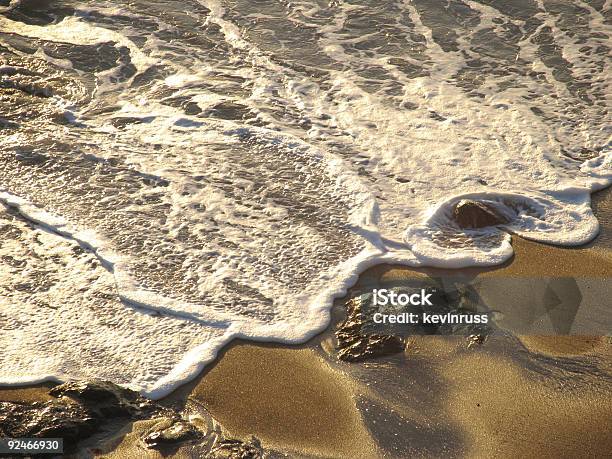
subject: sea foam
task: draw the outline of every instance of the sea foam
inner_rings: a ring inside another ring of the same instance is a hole
[[[521,12],[497,2],[452,2],[454,8],[432,11],[424,1],[324,5],[314,2],[196,2],[167,3],[173,14],[154,5],[101,3],[91,8],[75,5],[75,13],[47,25],[31,25],[0,15],[0,43],[8,49],[3,63],[15,70],[0,73],[3,82],[25,91],[36,85],[45,87],[48,97],[28,99],[40,116],[16,109],[8,113],[17,123],[0,141],[0,218],[8,236],[0,244],[0,291],[1,363],[0,384],[24,384],[43,380],[103,377],[159,399],[196,374],[233,338],[300,343],[326,328],[333,299],[343,296],[365,268],[381,263],[457,268],[498,264],[512,257],[510,234],[557,245],[580,245],[596,237],[599,227],[590,207],[590,193],[612,184],[609,118],[605,98],[609,63],[600,51],[610,45],[603,12],[576,2],[567,2],[583,19],[574,24],[558,6],[528,1],[533,10]],[[509,223],[493,228],[462,231],[453,221],[452,208],[464,198],[488,202],[509,218]],[[64,113],[63,123],[48,122],[47,114]]]

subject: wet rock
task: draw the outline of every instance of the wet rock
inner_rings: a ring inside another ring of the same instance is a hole
[[[104,381],[73,381],[53,387],[48,393],[57,399],[44,402],[23,403],[9,402],[0,402],[0,437],[64,438],[64,446],[67,451],[75,450],[79,442],[95,434],[108,432],[120,424],[156,417],[161,415],[175,419],[179,418],[178,413],[143,397],[135,392]],[[174,435],[176,443],[187,436],[187,427],[175,421],[160,438],[169,439]]]
[[[227,120],[242,120],[254,117],[254,115],[247,106],[230,101],[224,101],[213,106],[204,113],[205,116]]]
[[[171,455],[185,447],[198,457],[217,458],[264,458],[264,449],[255,437],[247,442],[225,438],[221,428],[202,427],[183,419],[180,412],[143,397],[138,393],[105,381],[95,380],[91,381],[74,381],[56,386],[48,392],[56,399],[44,402],[23,403],[19,402],[0,402],[0,437],[64,438],[64,451],[70,454],[77,452],[83,441],[93,437],[96,444],[94,450],[101,446],[105,449],[107,442],[114,442],[113,436],[130,423],[146,422],[154,424],[141,434],[140,438],[146,447],[155,449],[164,455]],[[210,417],[209,423],[214,423]]]
[[[134,437],[140,449],[144,446],[154,449],[165,457],[183,457],[182,452],[187,452],[188,457],[225,458],[240,458],[285,457],[264,449],[254,436],[249,442],[226,438],[220,425],[216,424],[203,407],[193,423],[182,418],[185,413],[144,398],[137,393],[108,382],[98,381],[74,381],[59,385],[50,390],[49,394],[57,398],[43,402],[0,402],[0,437],[63,438],[65,453],[89,456],[91,452],[113,451],[117,447],[116,435],[128,426],[147,425]]]
[[[184,105],[183,109],[186,115],[190,115],[191,116],[196,115],[202,112],[202,111],[198,104],[194,102],[188,102]]]
[[[502,215],[492,206],[482,202],[465,199],[458,202],[453,209],[453,216],[457,224],[462,228],[467,228],[471,229],[504,224],[509,222],[508,218]]]
[[[83,406],[75,403],[66,403],[54,400],[47,402],[35,402],[30,404],[9,402],[0,402],[0,437],[23,437],[50,438],[63,438],[66,445],[77,443],[78,439],[88,437],[97,431],[98,423],[95,417]]]
[[[404,342],[401,337],[378,334],[362,334],[362,328],[364,319],[361,310],[361,302],[357,299],[353,299],[347,302],[347,318],[336,330],[338,357],[341,360],[354,362],[387,355],[403,352],[405,348]]]
[[[119,117],[112,119],[111,124],[115,127],[120,128],[124,128],[130,125],[139,124],[145,123],[150,121],[152,117]]]
[[[154,425],[152,429],[143,437],[143,442],[149,447],[155,448],[169,445],[173,445],[191,440],[197,439],[202,437],[202,433],[192,424],[181,419],[174,418],[174,419],[167,418]]]
[[[92,412],[99,417],[135,417],[142,418],[154,412],[158,412],[162,409],[151,401],[141,396],[136,392],[116,385],[106,381],[95,380],[93,381],[75,381],[62,384],[53,388],[49,392],[51,396],[58,397],[68,397],[76,401],[86,407]]]
[[[227,439],[219,441],[213,448],[209,457],[216,459],[260,459],[264,457],[264,451],[259,440],[255,437],[252,437],[250,441],[246,442],[233,439]]]

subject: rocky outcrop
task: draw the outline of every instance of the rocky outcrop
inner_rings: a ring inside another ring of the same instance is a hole
[[[509,219],[500,213],[491,205],[483,202],[465,199],[458,202],[453,209],[453,217],[458,226],[465,229],[473,229],[480,228],[508,223]]]
[[[47,402],[36,402],[31,404],[7,402],[0,402],[0,437],[26,438],[30,437],[43,438],[64,438],[65,448],[69,449],[70,445],[74,445],[79,439],[86,438],[94,434],[98,429],[98,422],[86,408],[76,403],[68,403],[54,400]]]
[[[104,418],[127,417],[142,419],[165,410],[154,402],[141,396],[136,392],[105,381],[75,381],[62,384],[51,389],[48,393],[57,398],[67,397],[75,401],[91,412],[95,418]]]
[[[142,447],[155,449],[165,457],[184,457],[183,452],[189,451],[194,457],[256,459],[264,457],[275,457],[270,450],[265,450],[257,438],[245,441],[225,437],[221,428],[202,408],[194,418],[185,419],[184,413],[143,397],[138,393],[109,382],[97,381],[73,381],[53,387],[48,393],[55,398],[44,402],[0,402],[0,437],[64,438],[64,452],[69,454],[85,452],[85,456],[92,452],[98,453],[112,451],[117,445],[114,439],[118,432],[124,432],[126,427],[136,433],[135,439],[128,440],[138,442]],[[149,425],[145,430],[139,432],[135,425]]]
[[[135,392],[105,381],[74,381],[53,387],[49,392],[55,399],[44,402],[23,403],[15,402],[0,402],[0,437],[63,438],[65,451],[74,451],[79,442],[95,434],[102,433],[112,424],[116,425],[118,421],[129,422],[163,416],[170,419],[169,424],[151,433],[144,441],[147,446],[153,447],[159,444],[183,441],[198,438],[197,429],[181,419],[179,413],[158,404],[141,396]]]

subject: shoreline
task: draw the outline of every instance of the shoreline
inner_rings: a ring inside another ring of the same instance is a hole
[[[612,403],[602,395],[612,387],[612,341],[603,337],[527,337],[491,339],[474,350],[469,350],[463,337],[426,336],[409,338],[405,353],[358,363],[339,362],[335,356],[333,331],[345,313],[344,299],[339,299],[332,310],[332,321],[325,331],[301,345],[292,345],[234,340],[194,379],[160,400],[162,404],[186,411],[199,404],[217,421],[228,436],[246,440],[253,434],[267,448],[307,457],[375,457],[381,454],[393,454],[384,447],[399,441],[396,454],[414,454],[424,451],[434,455],[446,451],[460,455],[484,451],[496,455],[495,445],[509,442],[517,454],[526,454],[529,443],[541,445],[552,458],[554,451],[589,451],[595,454],[612,448],[604,440],[605,413],[612,410]],[[503,265],[487,268],[471,268],[460,271],[478,276],[582,276],[605,278],[612,276],[612,189],[593,194],[593,207],[600,222],[600,235],[586,246],[565,248],[536,243],[513,236],[514,257]],[[367,285],[393,282],[414,275],[447,274],[458,270],[414,269],[402,266],[379,265],[364,271],[351,291]],[[118,439],[98,445],[103,457],[114,457],[112,451],[137,451],[145,457],[157,457],[154,452],[138,446],[138,436],[128,434],[137,424],[123,428]],[[17,387],[0,387],[0,400],[28,402],[49,400],[47,392],[53,383]],[[583,377],[569,372],[578,393],[574,401],[556,387],[562,380],[553,367],[560,364],[571,367],[572,363],[588,367],[607,377]],[[550,423],[557,424],[556,436],[568,439],[561,445],[543,438],[542,430],[551,430]],[[535,393],[540,403],[549,400],[554,404],[532,416],[533,408],[528,400]],[[473,390],[485,376],[495,379],[503,375],[504,386],[487,384],[479,393]],[[553,385],[538,379],[533,367],[552,374]],[[447,400],[434,400],[426,387],[436,388]],[[417,389],[414,396],[404,395],[397,400],[397,389]],[[514,434],[532,439],[521,446],[512,441]],[[428,430],[427,425],[434,420],[446,427]],[[402,431],[409,433],[409,441],[396,439]],[[434,374],[446,382],[443,387],[432,379]],[[444,413],[428,419],[434,408]],[[515,423],[501,421],[506,417],[517,419]],[[436,443],[447,449],[436,450]],[[390,388],[385,380],[395,381]]]
[[[609,457],[612,450],[612,168],[609,61],[612,0],[402,1],[147,1],[0,0],[0,253],[0,456],[78,459],[269,459],[540,458]]]
[[[586,276],[604,278],[609,277],[607,261],[612,258],[612,185],[591,194],[591,207],[600,224],[600,233],[591,242],[578,246],[560,246],[529,240],[512,234],[512,256],[504,262],[496,265],[479,266],[458,268],[418,267],[400,263],[394,264],[383,262],[384,258],[362,260],[358,263],[360,275],[355,274],[356,280],[352,280],[351,276],[345,276],[342,289],[349,292],[357,286],[363,284],[363,279],[371,277],[371,273],[390,272],[384,275],[386,280],[394,271],[417,273],[434,276],[445,276],[459,273],[469,276],[494,276],[498,274],[521,277],[544,274],[536,269],[529,269],[535,264],[517,265],[513,262],[517,256],[538,258],[540,264],[544,263],[552,267],[553,275],[572,277],[577,271]],[[305,329],[301,329],[297,337],[293,333],[263,337],[246,337],[244,332],[233,333],[228,337],[223,337],[223,343],[214,348],[198,346],[183,355],[183,359],[176,364],[173,371],[180,367],[189,369],[178,377],[160,387],[156,386],[145,392],[146,396],[156,400],[164,399],[179,387],[175,380],[182,381],[178,384],[184,385],[195,379],[209,366],[216,362],[223,349],[236,340],[258,343],[276,343],[282,346],[294,346],[309,342],[330,327],[329,319],[325,317],[321,320],[317,319]],[[334,302],[343,300],[337,296],[339,287],[337,282],[334,289],[326,290],[326,294],[318,296],[326,302],[332,297]],[[603,259],[604,263],[590,263],[586,271],[581,260],[585,253]],[[25,387],[36,386],[37,382],[22,382],[4,386],[1,382],[0,387]],[[59,381],[52,377],[35,379],[44,383],[55,383]],[[189,360],[187,356],[199,352],[207,356]],[[327,314],[328,308],[314,306],[314,312],[323,310]],[[565,260],[561,265],[557,259],[561,257]],[[128,297],[127,302],[133,302]],[[164,307],[160,308],[163,314]]]

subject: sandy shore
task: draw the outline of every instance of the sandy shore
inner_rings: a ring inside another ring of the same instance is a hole
[[[601,457],[612,449],[612,438],[609,434],[609,414],[612,410],[612,343],[607,337],[571,337],[525,336],[518,340],[491,340],[476,350],[469,349],[460,337],[413,337],[404,355],[358,364],[339,363],[333,358],[331,333],[327,332],[298,350],[276,346],[236,343],[224,352],[218,363],[188,388],[191,397],[201,401],[226,428],[237,436],[256,435],[264,443],[283,450],[334,457],[370,457],[386,454],[428,456],[442,454],[473,457],[510,456],[530,456],[536,450],[540,457]],[[588,276],[609,278],[612,274],[612,193],[606,191],[595,196],[594,207],[601,224],[601,234],[595,242],[580,248],[558,248],[513,237],[515,257],[505,265],[492,270],[471,270],[475,276]],[[401,267],[378,266],[363,274],[358,285],[379,284],[416,275],[414,271]],[[441,270],[426,270],[440,275]]]
[[[612,340],[607,337],[494,337],[475,347],[468,346],[464,337],[411,337],[404,353],[360,363],[339,362],[334,354],[333,325],[326,332],[298,348],[236,341],[222,352],[216,364],[207,369],[199,378],[173,393],[163,402],[180,408],[195,403],[203,407],[220,423],[227,436],[243,439],[257,436],[265,447],[287,453],[292,457],[493,457],[605,457],[612,449],[609,421],[612,410]],[[558,248],[513,238],[515,257],[504,265],[491,270],[466,270],[474,276],[564,276],[604,278],[612,277],[612,192],[608,191],[595,195],[594,206],[602,227],[598,240],[582,248]],[[415,276],[445,273],[439,270],[416,271],[394,266],[378,266],[364,273],[355,289],[388,283]],[[162,457],[134,446],[138,436],[127,429],[113,444],[114,452],[100,457],[126,457],[136,451],[143,457]],[[45,397],[43,388],[1,389],[0,400],[41,400]],[[334,314],[336,323],[343,316],[343,301],[338,301]],[[598,294],[609,295],[609,287]]]
[[[333,457],[373,457],[374,445],[354,402],[354,394],[357,389],[355,381],[346,374],[334,368],[321,354],[314,343],[298,348],[285,348],[274,345],[259,345],[237,341],[225,351],[217,364],[198,381],[187,386],[171,397],[184,400],[195,399],[202,403],[227,431],[228,436],[247,439],[252,435],[258,437],[265,446],[281,450],[289,450],[310,456]]]

